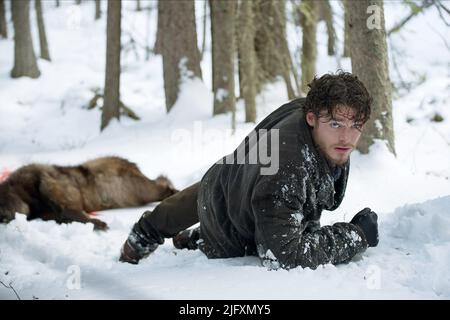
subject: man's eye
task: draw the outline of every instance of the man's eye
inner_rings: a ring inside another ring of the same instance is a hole
[[[362,130],[362,125],[360,124],[354,124],[353,127],[354,128],[360,131]]]
[[[340,123],[336,122],[337,121],[334,121],[330,122],[330,124],[331,128],[336,129],[341,127]]]

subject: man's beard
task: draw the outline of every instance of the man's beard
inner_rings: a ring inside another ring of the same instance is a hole
[[[320,145],[315,143],[315,145],[320,154],[324,157],[331,169],[337,166],[342,167],[349,161],[351,150],[350,152],[346,157],[341,160],[336,160],[330,157]],[[354,146],[351,145],[350,148],[354,149]]]

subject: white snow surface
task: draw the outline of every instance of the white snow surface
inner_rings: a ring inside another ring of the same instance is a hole
[[[393,102],[397,157],[391,155],[382,141],[373,145],[368,156],[354,151],[346,196],[341,206],[334,212],[323,212],[322,225],[349,220],[364,207],[371,207],[379,216],[380,243],[346,264],[321,266],[317,269],[267,270],[257,257],[208,260],[200,251],[176,250],[169,239],[138,266],[118,262],[120,248],[134,223],[145,210],[154,208],[155,204],[140,208],[101,211],[99,216],[111,226],[108,232],[95,232],[91,224],[72,223],[60,225],[39,220],[27,221],[21,213],[8,225],[0,224],[0,282],[0,299],[17,299],[13,289],[21,299],[450,299],[450,54],[443,40],[450,39],[449,29],[440,20],[438,13],[431,9],[412,20],[400,33],[391,36],[389,44],[408,54],[396,58],[404,77],[426,72],[427,78],[405,95],[397,96]],[[237,107],[237,131],[231,134],[231,114],[212,117],[211,67],[210,48],[208,44],[202,64],[203,80],[184,80],[177,103],[168,115],[165,110],[161,56],[152,56],[145,62],[144,43],[153,44],[156,25],[156,11],[152,9],[148,25],[146,12],[135,13],[133,2],[124,2],[121,99],[142,118],[138,122],[124,118],[99,132],[101,111],[85,109],[94,88],[104,88],[106,5],[101,20],[94,22],[94,3],[84,3],[80,7],[64,1],[60,8],[54,8],[54,1],[44,2],[45,20],[52,62],[38,61],[42,76],[35,80],[24,78],[13,80],[8,76],[13,64],[12,24],[8,15],[9,39],[0,40],[0,170],[13,170],[32,162],[65,165],[73,165],[102,155],[119,155],[137,163],[144,174],[152,178],[164,173],[181,189],[199,180],[207,169],[222,156],[233,150],[254,125],[244,123],[245,113],[243,102],[239,101]],[[259,120],[288,100],[284,84],[277,82],[265,88],[257,100]],[[318,75],[341,68],[349,70],[350,60],[326,56],[325,26],[319,25],[319,46]],[[385,3],[387,28],[409,12],[399,3]],[[334,1],[338,38],[342,40],[342,8]],[[295,28],[288,26],[289,42],[294,53],[300,36]],[[39,52],[35,16],[31,13],[35,51]],[[128,48],[131,33],[137,42],[136,54]],[[201,3],[197,4],[197,24],[201,35]],[[437,112],[445,119],[441,122],[429,121]],[[397,83],[398,74],[391,67],[392,80]],[[153,1],[143,3],[154,7]]]

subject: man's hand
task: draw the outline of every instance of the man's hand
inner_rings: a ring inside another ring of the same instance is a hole
[[[119,260],[122,262],[127,262],[133,264],[138,264],[138,263],[141,258],[133,247],[129,244],[128,239],[123,245],[121,251],[121,255]]]
[[[366,237],[369,247],[373,247],[377,246],[379,240],[378,229],[377,218],[377,214],[369,208],[365,208],[356,214],[350,222],[351,223],[359,227],[363,232]]]

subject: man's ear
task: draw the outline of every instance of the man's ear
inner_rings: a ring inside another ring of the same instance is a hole
[[[308,112],[306,115],[306,120],[309,126],[314,127],[314,126],[316,119],[316,115],[312,112]]]

